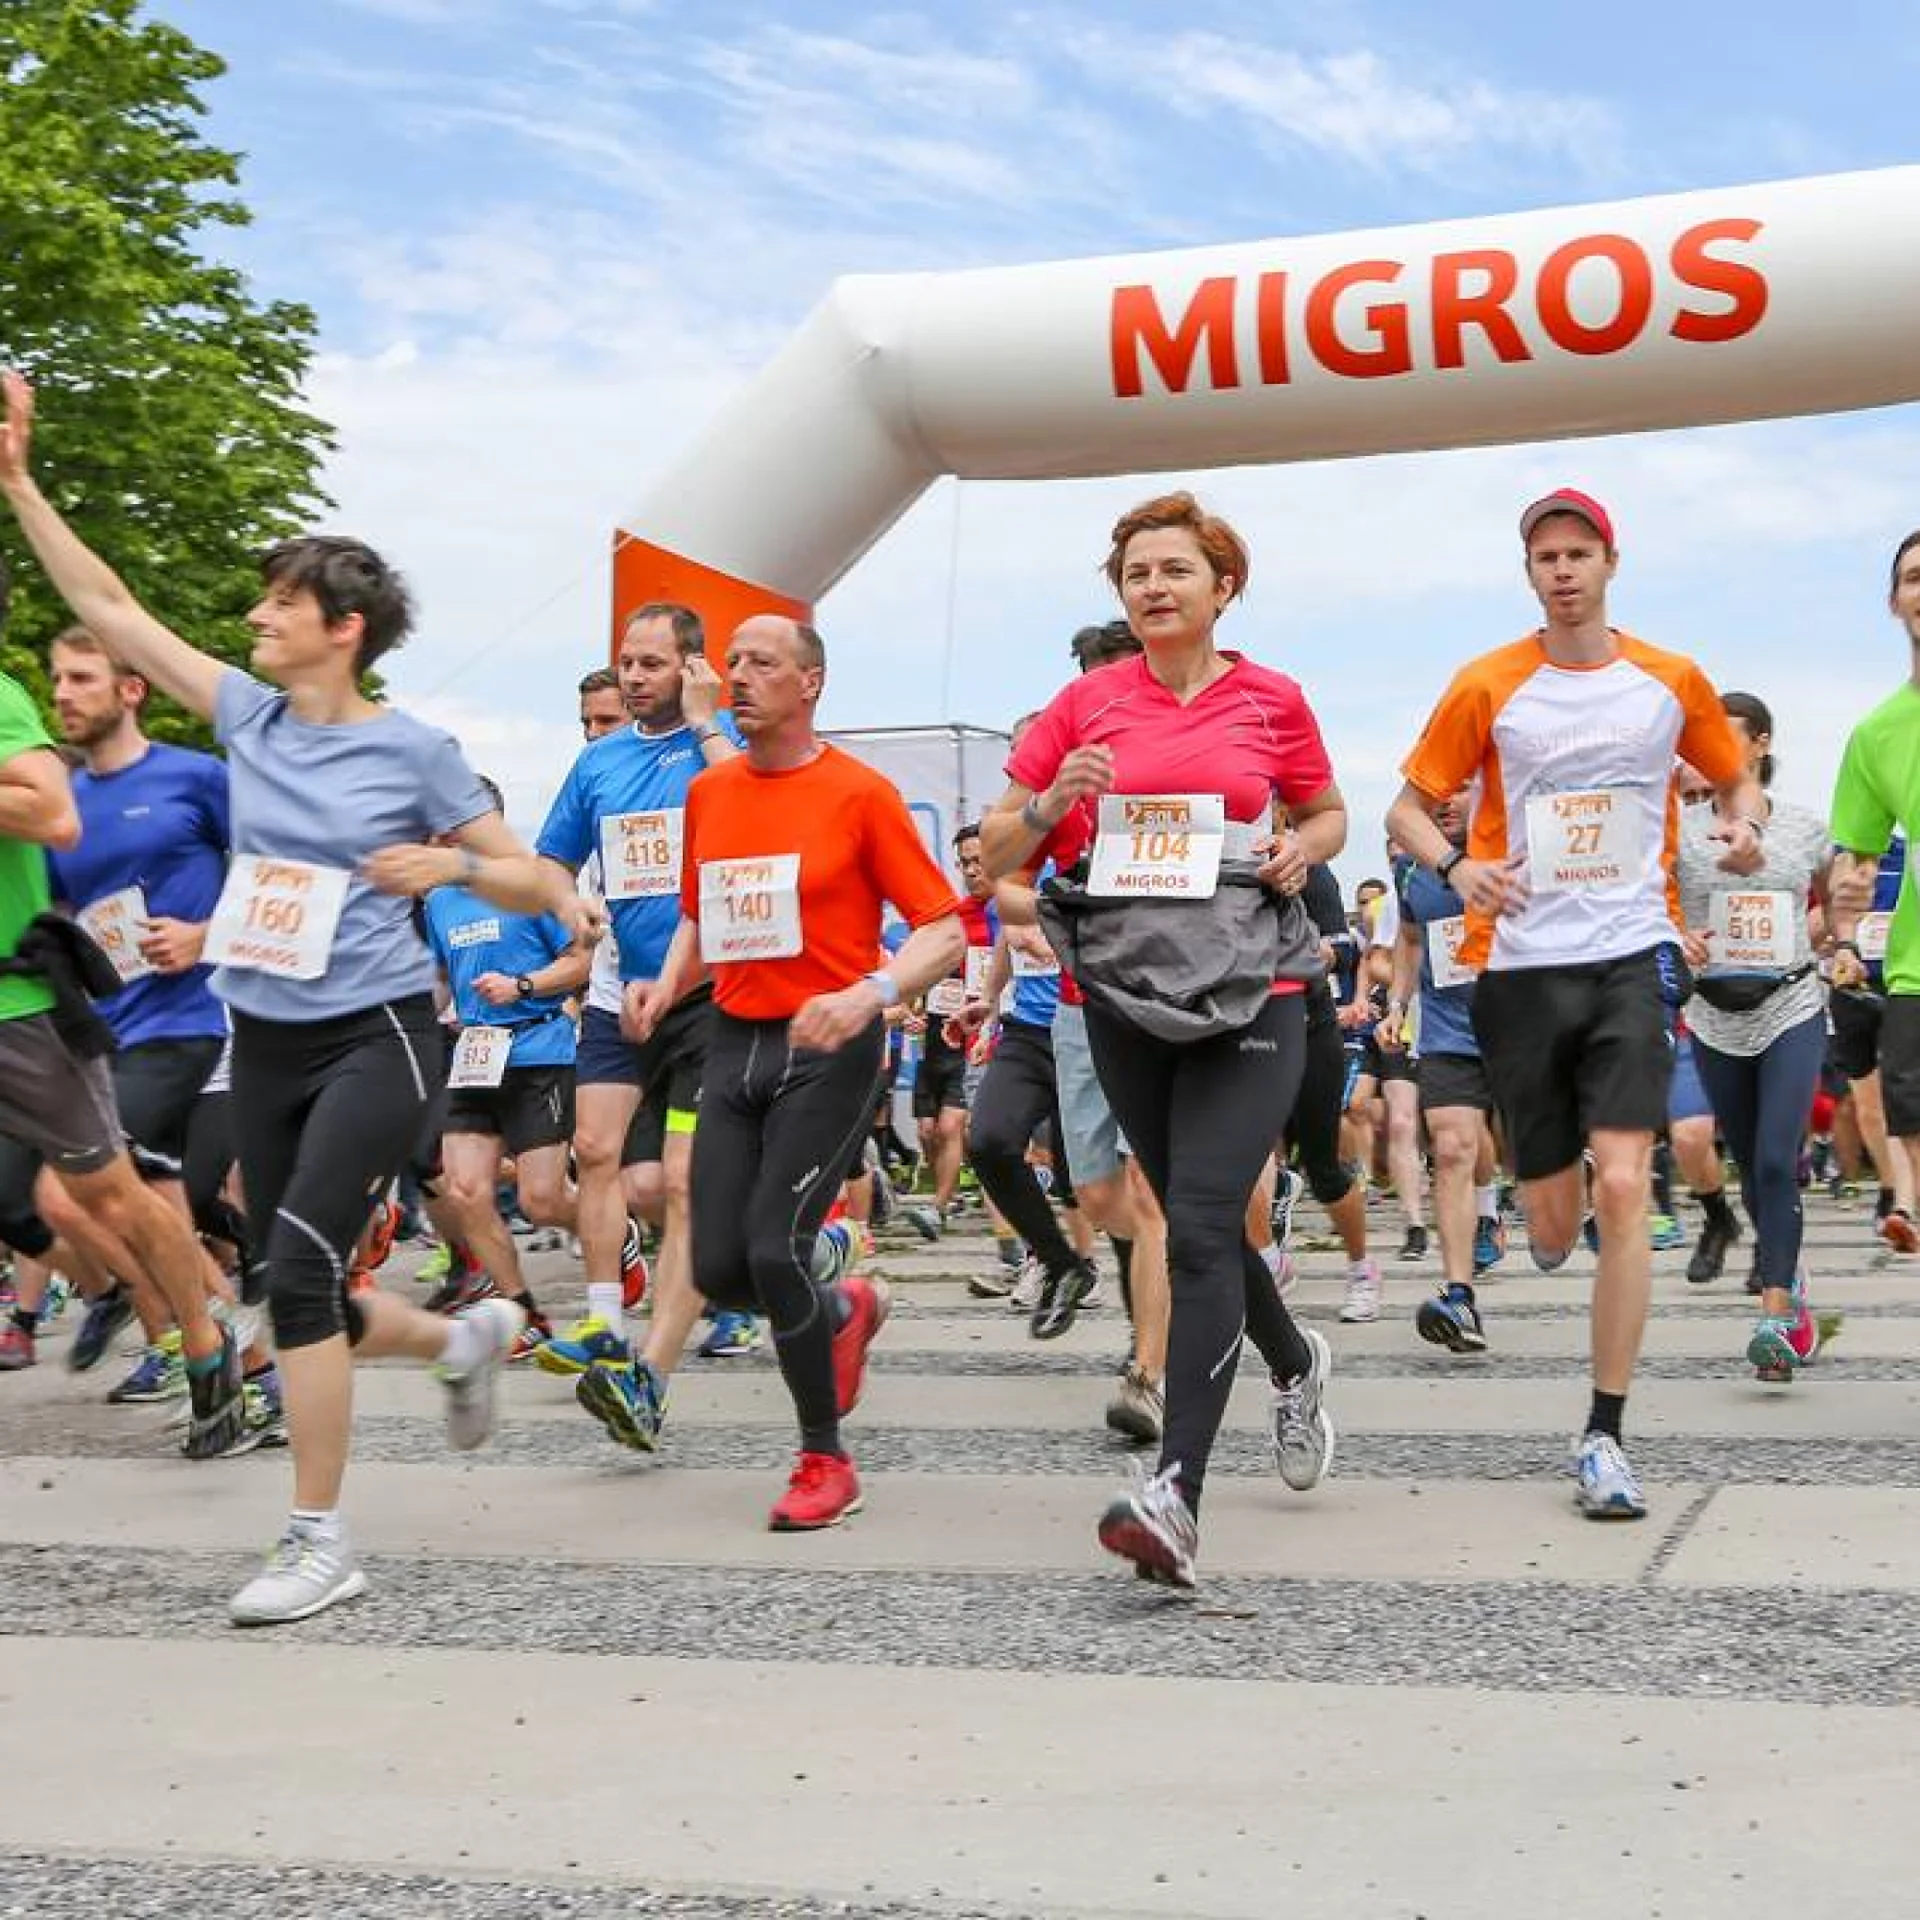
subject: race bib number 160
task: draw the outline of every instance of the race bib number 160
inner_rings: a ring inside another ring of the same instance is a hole
[[[209,926],[202,958],[209,962],[304,982],[319,978],[326,970],[351,875],[346,870],[250,855],[235,855]]]

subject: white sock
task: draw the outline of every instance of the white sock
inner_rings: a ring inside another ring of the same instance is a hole
[[[1498,1194],[1497,1185],[1490,1184],[1475,1188],[1476,1211],[1479,1218],[1490,1218],[1498,1216]]]
[[[483,1362],[492,1350],[492,1344],[483,1329],[483,1323],[464,1316],[457,1316],[449,1320],[440,1363],[453,1373],[464,1373]]]
[[[324,1510],[308,1509],[293,1509],[290,1515],[290,1524],[299,1531],[317,1539],[336,1540],[344,1532],[338,1508]]]
[[[1281,1272],[1285,1258],[1285,1250],[1276,1242],[1256,1249],[1270,1272],[1277,1278]]]
[[[586,1291],[589,1316],[599,1318],[617,1334],[621,1331],[624,1323],[623,1287],[617,1282],[589,1282]]]

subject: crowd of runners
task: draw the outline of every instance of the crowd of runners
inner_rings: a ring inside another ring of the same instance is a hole
[[[358,541],[308,536],[264,555],[247,671],[174,635],[60,519],[31,478],[32,392],[6,377],[0,491],[73,620],[48,653],[54,732],[19,684],[0,676],[0,1241],[8,1252],[0,1372],[32,1367],[44,1327],[73,1295],[66,1365],[86,1375],[140,1336],[114,1402],[180,1401],[179,1447],[196,1461],[285,1446],[294,1482],[285,1531],[228,1609],[236,1625],[300,1620],[365,1588],[343,1516],[356,1357],[409,1358],[436,1370],[454,1448],[485,1442],[508,1364],[559,1375],[615,1444],[660,1448],[682,1359],[772,1349],[793,1404],[797,1460],[768,1524],[812,1531],[858,1510],[862,1486],[843,1431],[890,1307],[870,1231],[891,1212],[938,1240],[976,1188],[998,1247],[967,1276],[980,1302],[1012,1302],[1037,1341],[1066,1335],[1112,1275],[1132,1336],[1104,1417],[1151,1462],[1097,1519],[1100,1542],[1150,1580],[1194,1584],[1205,1473],[1246,1341],[1267,1373],[1277,1474],[1305,1493],[1334,1465],[1334,1340],[1290,1311],[1294,1219],[1310,1194],[1345,1255],[1344,1324],[1402,1313],[1420,1338],[1465,1356],[1498,1347],[1478,1284],[1521,1247],[1542,1272],[1592,1248],[1592,1382],[1571,1457],[1577,1508],[1599,1520],[1646,1514],[1624,1433],[1657,1247],[1688,1246],[1687,1280],[1714,1284],[1744,1238],[1755,1313],[1740,1361],[1763,1383],[1790,1383],[1820,1344],[1801,1253],[1803,1189],[1816,1178],[1876,1186],[1875,1233],[1896,1254],[1920,1253],[1920,926],[1900,847],[1920,801],[1920,532],[1899,544],[1888,587],[1914,676],[1855,728],[1828,808],[1774,794],[1775,722],[1765,702],[1610,624],[1616,533],[1600,502],[1566,489],[1528,505],[1518,523],[1531,629],[1458,670],[1405,757],[1376,878],[1345,900],[1330,864],[1379,832],[1353,824],[1300,682],[1217,641],[1251,570],[1242,537],[1182,492],[1149,500],[1114,526],[1105,564],[1122,616],[1076,634],[1067,684],[1013,727],[1005,792],[935,860],[896,788],[815,730],[828,659],[813,627],[768,614],[724,636],[718,672],[698,613],[663,602],[626,618],[615,664],[579,682],[583,749],[528,847],[454,739],[362,691],[412,621],[401,577]],[[521,1241],[537,1230],[577,1257],[586,1312],[557,1326],[530,1289]],[[377,1272],[399,1232],[439,1245],[438,1291],[416,1306]],[[150,740],[141,711],[155,689],[211,725],[219,757]]]

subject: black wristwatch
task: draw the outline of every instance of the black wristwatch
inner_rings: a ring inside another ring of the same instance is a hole
[[[523,974],[516,977],[515,984],[518,995],[522,1000],[532,997],[534,993],[534,985],[530,976]]]
[[[1436,879],[1443,885],[1450,885],[1452,872],[1467,857],[1464,849],[1454,847],[1433,869]]]

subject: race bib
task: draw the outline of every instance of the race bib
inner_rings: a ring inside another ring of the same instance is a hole
[[[601,821],[601,864],[605,879],[605,898],[610,900],[677,895],[680,887],[684,836],[684,809],[675,808],[608,816]]]
[[[984,999],[992,964],[993,950],[989,947],[970,946],[966,953],[964,968],[964,993],[968,999]]]
[[[1427,923],[1427,948],[1430,973],[1436,990],[1473,985],[1477,977],[1476,970],[1459,962],[1459,953],[1467,934],[1467,920],[1463,914]]]
[[[1862,960],[1870,962],[1884,961],[1888,947],[1892,914],[1888,912],[1873,912],[1860,917],[1856,926],[1854,941]]]
[[[753,961],[793,957],[804,951],[798,887],[800,857],[797,853],[763,857],[701,862],[699,892],[701,954],[708,963]]]
[[[298,981],[316,980],[325,972],[351,876],[347,870],[251,855],[234,855],[209,927],[203,957],[210,962]]]
[[[512,1050],[513,1030],[507,1027],[469,1026],[460,1030],[446,1084],[452,1089],[497,1088],[502,1084]]]
[[[1052,977],[1061,973],[1057,959],[1049,953],[1045,959],[1034,959],[1019,946],[1010,944],[1009,951],[1012,973],[1015,978]]]
[[[123,984],[153,975],[156,971],[141,953],[138,943],[141,930],[149,915],[143,890],[135,885],[110,894],[92,903],[77,915],[78,922],[108,957]]]
[[[1643,873],[1640,803],[1631,788],[1600,789],[1533,796],[1526,808],[1531,886],[1539,894],[1619,885],[1639,880]]]
[[[1095,897],[1158,897],[1211,898],[1217,888],[1226,830],[1224,799],[1217,795],[1109,796],[1100,798],[1097,833],[1086,887]]]
[[[1795,945],[1794,897],[1784,890],[1752,891],[1717,890],[1710,894],[1708,928],[1711,938],[1709,958],[1712,965],[1736,969],[1786,969],[1791,963]]]
[[[936,983],[926,994],[927,1012],[941,1019],[953,1018],[963,1011],[968,999],[967,986],[960,980],[949,978]]]

